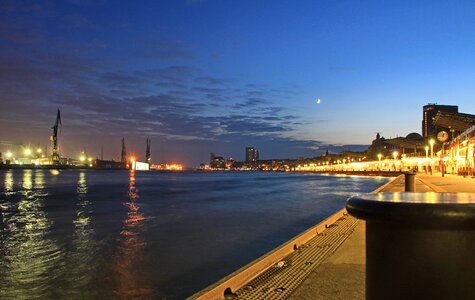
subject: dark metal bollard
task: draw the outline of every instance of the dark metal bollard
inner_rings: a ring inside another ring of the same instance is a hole
[[[380,194],[366,194],[351,198],[347,201],[346,208],[350,215],[366,220],[366,299],[475,299],[475,194],[453,193],[382,193]]]
[[[409,171],[408,172],[404,172],[405,178],[405,192],[414,192],[416,191],[415,186],[415,172]]]

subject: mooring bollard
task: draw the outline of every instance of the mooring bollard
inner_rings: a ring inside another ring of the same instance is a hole
[[[350,198],[347,202],[346,208],[350,215],[366,221],[366,299],[475,299],[475,262],[473,258],[475,251],[475,194],[453,193],[385,193],[381,194],[366,194]]]
[[[416,173],[412,171],[406,171],[408,172],[404,172],[405,180],[405,192],[414,192],[416,191],[415,186],[415,179]]]

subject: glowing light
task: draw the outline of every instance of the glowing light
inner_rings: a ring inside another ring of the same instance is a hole
[[[393,154],[394,159],[398,159],[397,158],[399,154],[398,151],[394,151]]]
[[[38,148],[37,151],[37,153],[41,154],[42,153],[42,149],[40,148]]]
[[[176,171],[180,171],[184,169],[183,165],[179,163],[166,163],[168,164],[160,165],[150,165],[150,169],[157,170],[165,170]],[[208,170],[210,169],[209,165],[205,165],[203,169],[202,167],[203,170]]]
[[[9,159],[13,157],[13,153],[9,151],[9,152],[6,153],[6,157]]]
[[[84,162],[86,158],[84,157],[86,156],[82,155],[80,157],[80,161],[83,162]]]
[[[179,164],[166,164],[165,166],[166,170],[174,170],[178,171],[183,170],[183,165]]]
[[[151,168],[150,167],[148,163],[140,162],[136,161],[138,162],[133,163],[132,165],[132,169],[135,170],[143,171],[147,171]]]
[[[59,175],[59,170],[53,169],[51,169],[50,172],[52,175]]]
[[[24,154],[28,156],[31,155],[31,150],[27,148],[28,149],[25,149],[24,153],[26,153]]]
[[[88,161],[91,162],[92,160],[91,156],[90,158],[89,156]]]

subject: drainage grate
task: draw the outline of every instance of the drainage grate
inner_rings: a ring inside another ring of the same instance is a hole
[[[286,299],[310,274],[317,267],[331,254],[339,247],[354,230],[358,222],[355,218],[348,216],[344,216],[323,232],[312,239],[305,244],[299,247],[291,254],[271,267],[237,291],[233,294],[239,299]]]

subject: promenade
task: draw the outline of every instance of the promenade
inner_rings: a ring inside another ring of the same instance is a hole
[[[263,259],[253,263],[239,271],[206,290],[194,295],[189,299],[218,299],[224,297],[228,299],[365,299],[365,222],[354,218],[348,215],[342,210],[325,221],[293,240],[289,241],[290,245],[283,245],[277,252],[281,251],[295,243],[292,251],[287,251],[287,255],[277,260],[277,253],[268,255]],[[439,174],[430,175],[418,174],[416,178],[416,192],[460,192],[475,193],[475,179],[451,175],[443,177]],[[401,175],[378,189],[373,193],[388,192],[403,192],[405,187],[404,176]],[[253,267],[273,259],[274,264],[256,277],[249,277]],[[312,238],[301,244],[297,241],[312,232],[316,232]],[[238,280],[243,282],[237,290],[232,289],[233,284]],[[247,281],[241,280],[248,277]],[[223,292],[225,287],[229,287]]]
[[[365,222],[358,219],[358,224],[353,232],[330,257],[310,274],[294,292],[290,295],[289,299],[365,299]],[[460,192],[475,193],[475,179],[452,175],[446,175],[443,177],[439,174],[432,175],[417,175],[416,180],[416,192]],[[404,181],[402,177],[399,177],[379,192],[402,192],[404,189]]]

